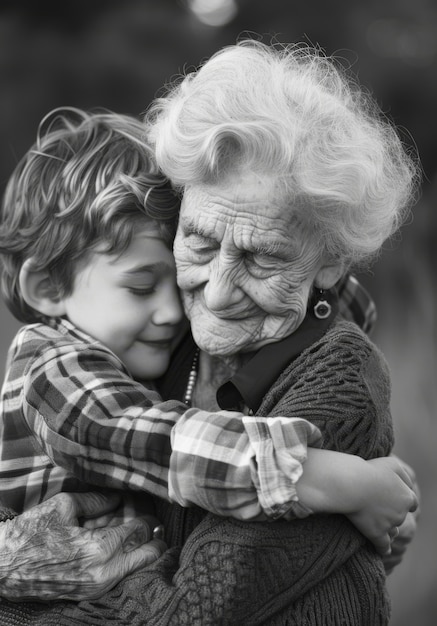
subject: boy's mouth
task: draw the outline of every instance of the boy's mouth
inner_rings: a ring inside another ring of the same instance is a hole
[[[170,346],[175,336],[171,336],[171,337],[159,339],[141,339],[140,342],[149,345],[166,346]]]

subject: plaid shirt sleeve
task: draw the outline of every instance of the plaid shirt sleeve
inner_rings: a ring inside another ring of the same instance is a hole
[[[201,412],[192,409],[180,418],[172,433],[171,479],[169,483],[170,494],[177,501],[185,506],[195,503],[208,510],[215,509],[220,515],[243,519],[287,518],[306,517],[311,511],[298,501],[295,485],[302,473],[302,465],[306,459],[308,446],[318,447],[321,441],[320,431],[308,421],[298,418],[246,416],[237,420],[230,418],[231,413],[224,411],[214,415],[214,420],[205,420]],[[248,469],[252,480],[248,481]]]
[[[70,471],[83,482],[109,488],[142,490],[184,505],[196,504],[212,512],[241,519],[254,519],[260,516],[279,517],[296,508],[300,510],[294,485],[301,472],[307,446],[318,442],[319,430],[304,420],[283,420],[279,418],[244,417],[239,413],[224,411],[213,413],[187,407],[176,401],[162,402],[158,394],[133,381],[122,368],[118,359],[102,347],[91,345],[79,350],[66,346],[52,348],[34,363],[31,374],[25,377],[23,390],[26,400],[26,420],[54,463]]]

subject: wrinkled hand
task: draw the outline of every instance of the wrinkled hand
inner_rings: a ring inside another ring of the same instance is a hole
[[[158,539],[152,539],[153,529],[159,522],[154,518],[140,518],[118,526],[90,529],[78,526],[78,518],[96,518],[104,515],[118,506],[119,498],[115,495],[106,495],[95,493],[71,494],[62,493],[55,496],[12,520],[0,523],[0,595],[12,600],[44,600],[67,599],[74,600],[98,598],[110,589],[128,574],[155,561],[166,549],[165,543]]]
[[[404,462],[395,456],[390,456],[367,461],[376,473],[375,481],[378,486],[377,493],[373,489],[366,500],[366,505],[360,510],[347,515],[351,522],[372,542],[379,553],[386,559],[387,567],[390,568],[389,562],[393,563],[392,568],[400,561],[407,545],[415,534],[415,517],[409,514],[417,510],[419,502],[419,494],[413,470]],[[393,558],[389,559],[392,554]]]

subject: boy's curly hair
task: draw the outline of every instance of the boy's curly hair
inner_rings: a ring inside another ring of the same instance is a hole
[[[174,236],[180,201],[154,163],[151,150],[145,142],[143,124],[135,118],[106,111],[89,113],[75,108],[54,109],[43,119],[38,130],[36,142],[19,163],[9,179],[2,202],[0,220],[1,290],[7,305],[15,317],[24,323],[38,321],[38,314],[26,304],[21,296],[19,285],[20,268],[27,259],[31,259],[35,270],[47,270],[54,289],[63,297],[71,293],[77,264],[84,261],[87,253],[98,245],[111,254],[120,254],[126,249],[140,224],[150,222],[152,228],[159,230],[162,237],[170,246]]]

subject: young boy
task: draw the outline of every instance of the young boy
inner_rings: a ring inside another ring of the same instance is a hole
[[[205,491],[195,503],[221,514],[250,519],[263,512],[263,456],[256,457],[241,414],[232,412],[207,413],[174,401],[163,402],[150,382],[165,372],[183,320],[171,247],[180,203],[153,163],[143,139],[143,124],[130,117],[108,113],[91,114],[74,109],[52,111],[41,123],[36,142],[16,168],[8,184],[2,208],[0,246],[2,265],[2,291],[11,312],[26,325],[20,329],[10,349],[0,411],[0,491],[3,501],[19,513],[62,491],[89,490],[91,485],[137,493],[136,506],[139,511],[146,492],[184,504],[179,495],[190,456],[171,457],[170,432],[177,419],[186,413],[186,436],[197,434],[196,423],[204,423]],[[308,443],[316,444],[319,431],[303,420],[289,420],[282,424],[281,418],[273,420],[290,446],[287,463],[276,465],[269,475],[269,492],[279,485],[282,494],[269,514],[306,515],[306,508],[298,504],[293,483],[298,479]],[[224,485],[208,487],[207,476],[219,475]],[[217,438],[217,426],[228,428],[220,442]],[[272,422],[257,417],[269,429]],[[272,459],[267,459],[265,468],[272,469]]]

